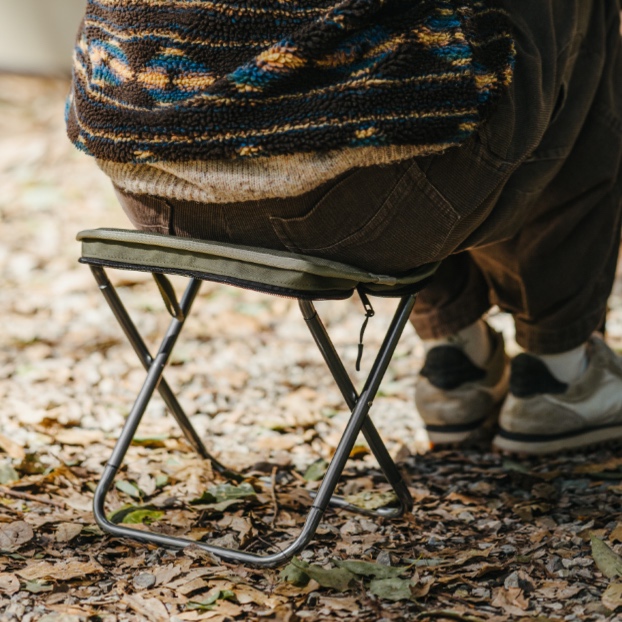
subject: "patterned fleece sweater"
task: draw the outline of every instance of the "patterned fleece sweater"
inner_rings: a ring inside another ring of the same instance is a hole
[[[462,143],[478,129],[511,79],[514,56],[510,20],[493,0],[177,0],[89,0],[75,50],[73,87],[67,110],[68,135],[77,147],[92,155],[116,183],[127,190],[177,198],[221,202],[298,194],[352,167],[392,162],[417,155],[434,153]]]

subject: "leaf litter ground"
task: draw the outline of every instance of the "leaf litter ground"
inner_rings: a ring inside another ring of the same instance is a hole
[[[414,379],[423,351],[414,331],[407,329],[373,410],[374,421],[403,468],[416,503],[412,514],[398,521],[374,520],[342,512],[328,512],[312,545],[282,570],[264,570],[224,563],[195,548],[177,552],[104,536],[95,525],[90,509],[93,489],[144,375],[85,267],[77,264],[76,231],[91,227],[128,225],[107,182],[90,159],[74,151],[63,136],[62,111],[67,82],[0,75],[0,161],[2,236],[0,240],[0,300],[4,320],[0,348],[0,620],[76,622],[83,620],[507,620],[621,620],[622,602],[622,461],[615,448],[592,449],[576,455],[542,459],[506,458],[481,448],[423,454],[427,439],[411,403]],[[348,415],[292,301],[205,284],[166,375],[193,422],[221,460],[246,474],[244,483],[226,482],[192,453],[156,398],[109,499],[112,520],[264,553],[283,546],[296,534]],[[144,334],[155,343],[167,322],[156,290],[146,275],[114,273],[114,279]],[[340,492],[371,508],[391,499],[363,442],[355,450]],[[338,348],[353,369],[363,311],[357,301],[318,304]],[[367,328],[364,368],[381,339],[392,308],[390,301],[377,301],[377,315]],[[616,347],[622,344],[622,303],[619,283],[612,298],[608,340]],[[510,320],[495,312],[489,320],[505,334],[510,350],[515,351]]]

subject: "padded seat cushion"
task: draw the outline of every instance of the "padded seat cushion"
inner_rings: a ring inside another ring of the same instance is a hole
[[[82,263],[100,265],[124,269],[183,275],[210,281],[220,282],[274,294],[307,299],[324,299],[347,298],[358,287],[371,294],[383,296],[399,296],[418,290],[435,271],[439,264],[428,264],[400,276],[374,274],[339,262],[281,251],[129,230],[103,228],[79,232],[77,239],[82,242]]]

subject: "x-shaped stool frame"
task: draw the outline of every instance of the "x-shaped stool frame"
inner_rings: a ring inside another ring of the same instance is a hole
[[[240,480],[240,476],[227,468],[209,453],[163,376],[164,369],[201,285],[201,280],[192,276],[179,303],[170,283],[163,274],[152,272],[167,307],[173,318],[156,355],[152,356],[102,266],[87,261],[101,291],[147,372],[147,376],[122,430],[96,490],[94,500],[94,516],[99,526],[108,533],[166,547],[179,548],[194,545],[225,560],[269,567],[281,565],[306,547],[315,534],[324,513],[329,505],[373,516],[395,518],[411,510],[413,506],[412,498],[400,472],[368,415],[374,399],[414,305],[416,294],[412,293],[401,297],[385,337],[360,394],[356,390],[311,300],[298,299],[300,310],[351,412],[350,418],[320,486],[299,536],[279,553],[263,555],[227,548],[185,538],[132,528],[111,522],[105,514],[105,499],[121,466],[151,397],[157,389],[179,425],[189,443],[202,458],[210,460],[215,470],[231,479]],[[364,510],[335,495],[334,491],[358,436],[362,431],[386,478],[397,496],[398,506],[373,510]]]

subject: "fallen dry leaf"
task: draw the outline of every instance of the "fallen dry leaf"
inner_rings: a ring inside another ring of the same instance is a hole
[[[196,592],[209,588],[210,584],[202,578],[197,578],[180,585],[176,590],[177,592],[185,596],[189,595]]]
[[[0,594],[3,593],[9,595],[11,595],[19,591],[20,587],[20,583],[18,578],[15,575],[7,573],[0,573]]]
[[[75,427],[71,428],[63,428],[54,433],[54,440],[59,443],[64,445],[87,446],[93,443],[101,441],[103,438],[103,434],[101,430],[87,430],[83,428]]]
[[[170,620],[170,616],[164,604],[155,598],[151,598],[147,599],[137,594],[131,595],[127,594],[123,596],[123,600],[132,610],[141,615],[151,622],[167,622]]]
[[[56,541],[60,543],[68,542],[79,535],[82,531],[83,525],[76,523],[62,523],[58,525],[55,536]]]
[[[613,582],[609,585],[603,594],[601,599],[604,606],[613,611],[622,606],[622,583]]]
[[[70,496],[64,499],[65,504],[69,507],[75,510],[80,511],[86,511],[91,512],[93,503],[92,498],[74,491]]]
[[[596,474],[608,471],[615,471],[622,466],[622,457],[613,457],[603,462],[582,464],[575,467],[574,472],[584,474]]]
[[[160,585],[169,583],[183,572],[185,572],[183,566],[170,564],[163,567],[154,568],[153,573],[156,579],[156,585]]]
[[[322,605],[336,611],[347,611],[356,616],[360,611],[361,607],[356,598],[352,597],[339,597],[323,596],[320,600]]]
[[[22,461],[26,457],[26,452],[24,448],[19,444],[15,442],[6,436],[0,433],[0,448],[11,458]]]
[[[275,595],[265,593],[265,592],[247,584],[232,584],[227,588],[234,592],[237,600],[240,604],[244,604],[255,603],[264,607],[273,608],[283,603],[285,599]]]
[[[212,611],[203,612],[197,615],[196,620],[210,620],[216,622],[226,622],[240,616],[243,610],[241,606],[228,600],[223,601],[219,601],[214,610]]]
[[[32,564],[17,572],[18,575],[30,581],[41,579],[46,579],[69,580],[103,572],[103,568],[97,563],[93,561],[83,562],[75,560],[73,561],[62,561],[55,563],[45,561]]]
[[[523,616],[525,612],[529,607],[529,602],[520,588],[499,588],[495,591],[495,595],[492,604],[493,606],[501,608],[506,614],[513,616]]]
[[[462,504],[467,505],[479,505],[481,502],[477,499],[467,495],[462,494],[455,492],[450,492],[446,497],[446,501],[456,501]]]
[[[23,545],[29,542],[34,537],[34,533],[30,525],[23,521],[16,521],[0,527],[0,551],[12,552],[17,550]]]
[[[47,604],[46,608],[55,613],[50,616],[50,622],[80,622],[85,618],[91,617],[94,613],[93,609],[87,606],[75,606],[64,604]],[[45,616],[37,621],[40,622],[45,622]]]

